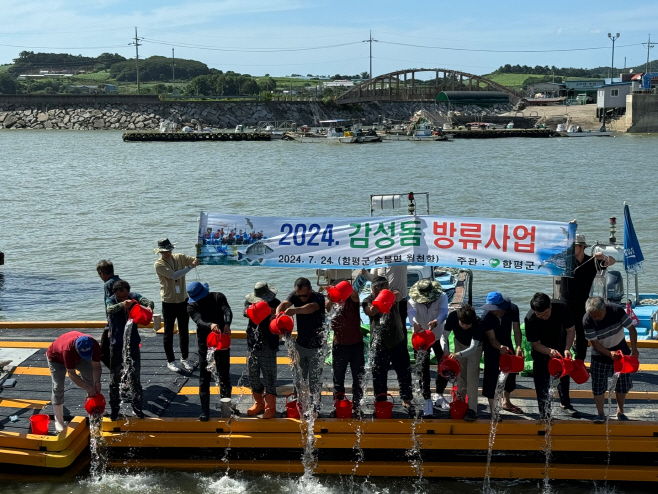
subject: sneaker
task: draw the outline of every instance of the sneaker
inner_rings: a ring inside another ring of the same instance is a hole
[[[174,361],[172,362],[168,362],[167,364],[167,368],[173,372],[178,372],[181,370],[177,363]]]
[[[623,413],[617,413],[617,420],[620,421],[629,421],[629,418]]]
[[[431,399],[426,399],[425,402],[423,410],[423,416],[426,418],[433,418],[434,413],[432,401]]]
[[[145,415],[142,409],[137,408],[133,407],[133,412],[134,416],[140,419],[144,419],[145,417]]]
[[[329,418],[337,418],[337,413],[335,409],[331,410],[330,415],[329,413]]]
[[[416,412],[415,408],[413,404],[408,404],[410,405],[403,404],[403,409],[408,413],[409,417],[413,419],[416,418]]]
[[[562,412],[576,418],[579,416],[579,412],[572,407],[574,406],[569,406],[565,407],[561,407]]]
[[[464,421],[468,422],[472,422],[476,420],[477,420],[478,416],[477,412],[474,410],[469,408],[466,413],[465,418],[464,416]]]
[[[111,421],[117,421],[119,416],[120,409],[118,408],[114,409],[114,407],[111,411],[110,418]]]
[[[606,418],[605,414],[599,414],[593,419],[593,423],[596,424],[601,424],[605,423],[606,419]]]
[[[448,410],[450,408],[449,404],[445,398],[443,396],[439,395],[437,399],[435,401],[435,406],[444,410]]]
[[[204,422],[210,421],[209,420],[209,411],[203,411],[199,417],[199,421]]]
[[[193,361],[188,359],[181,359],[181,366],[186,370],[191,373],[195,368],[197,364]]]

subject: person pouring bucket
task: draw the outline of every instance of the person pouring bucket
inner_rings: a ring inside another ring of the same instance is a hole
[[[46,355],[52,380],[52,395],[51,400],[55,418],[55,427],[57,432],[62,432],[66,426],[63,416],[65,377],[67,373],[72,382],[86,391],[88,397],[96,396],[101,390],[101,348],[99,343],[90,336],[76,331],[71,331],[60,336],[47,348]]]
[[[264,301],[269,307],[271,313],[257,324],[249,318],[246,334],[248,350],[247,364],[249,381],[252,392],[254,403],[247,411],[247,416],[254,416],[263,412],[262,419],[272,419],[276,414],[276,400],[277,364],[276,357],[279,345],[279,336],[272,333],[269,329],[270,322],[281,302],[276,296],[278,289],[261,280],[255,284],[253,291],[245,296],[245,301],[243,315],[249,317],[247,309],[253,305]],[[264,381],[261,381],[261,374]]]
[[[418,333],[426,330],[432,332],[439,337],[432,348],[439,359],[449,353],[448,339],[444,332],[445,321],[448,315],[448,299],[439,282],[425,279],[415,283],[409,291],[409,296],[407,316],[414,333]],[[422,374],[420,382],[424,400],[423,416],[431,419],[434,415],[430,384],[430,362],[429,347],[422,358]],[[418,357],[418,352],[414,349],[414,354]]]
[[[202,412],[198,419],[205,422],[209,420],[210,412],[210,386],[212,375],[208,367],[208,348],[207,339],[211,332],[229,335],[231,334],[232,312],[225,296],[219,292],[210,292],[208,284],[195,281],[187,285],[188,304],[187,312],[197,326],[197,332],[198,352],[200,364],[199,377],[199,393]],[[220,393],[220,399],[231,398],[232,392],[232,386],[230,378],[230,348],[224,348],[214,351],[212,356],[219,379]],[[234,408],[233,413],[237,413]]]

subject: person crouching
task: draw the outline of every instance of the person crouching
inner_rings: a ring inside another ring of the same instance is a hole
[[[112,288],[114,295],[107,300],[107,313],[109,330],[111,374],[110,387],[110,401],[111,413],[110,418],[113,422],[118,419],[121,400],[119,390],[124,363],[123,354],[126,326],[129,319],[129,312],[135,303],[153,309],[154,303],[137,293],[131,292],[129,283],[123,279],[114,283]],[[129,328],[129,352],[128,373],[125,377],[130,384],[132,395],[132,406],[134,415],[139,418],[145,418],[142,408],[142,388],[140,379],[141,359],[139,346],[141,341],[136,323]]]
[[[269,329],[271,318],[275,313],[280,301],[276,296],[278,290],[264,282],[257,282],[253,292],[246,295],[244,314],[247,318],[247,308],[252,304],[264,301],[270,306],[270,315],[257,325],[249,319],[247,330],[248,357],[247,362],[250,386],[252,391],[254,403],[247,411],[247,415],[254,416],[263,412],[262,419],[269,419],[274,417],[276,413],[276,396],[277,366],[276,355],[279,345],[279,336],[271,333]],[[265,384],[261,380],[261,373]]]
[[[208,421],[210,413],[210,384],[212,376],[208,368],[208,354],[207,339],[210,332],[229,334],[231,333],[232,312],[225,296],[219,292],[210,292],[208,284],[196,281],[188,284],[187,289],[189,300],[187,308],[187,312],[197,325],[197,335],[199,359],[200,363],[199,390],[202,412],[199,417],[199,421]],[[216,350],[213,354],[214,362],[219,377],[220,393],[220,398],[231,398],[232,392],[232,386],[230,378],[230,348]]]

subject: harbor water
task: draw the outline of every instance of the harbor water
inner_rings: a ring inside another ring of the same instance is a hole
[[[102,284],[94,268],[99,259],[112,259],[117,274],[130,283],[133,290],[160,304],[158,281],[153,269],[157,239],[167,237],[177,245],[176,251],[193,255],[199,211],[265,216],[369,216],[369,194],[419,192],[430,192],[431,214],[442,215],[568,221],[576,218],[589,243],[608,240],[608,217],[618,217],[618,242],[623,242],[622,203],[627,200],[646,261],[640,279],[640,292],[658,292],[657,238],[658,234],[655,163],[658,136],[622,135],[614,138],[458,140],[451,142],[388,142],[365,145],[304,144],[293,142],[238,142],[124,143],[117,132],[2,131],[0,135],[3,163],[0,174],[0,248],[5,254],[5,265],[0,270],[0,321],[39,320],[103,320]],[[144,472],[133,476],[111,471],[98,486],[85,477],[58,484],[9,484],[10,493],[98,491],[104,493],[141,492],[155,493],[238,492],[414,492],[413,480],[358,479],[347,489],[346,479],[320,477],[301,487],[297,476],[252,476],[231,471],[231,475]],[[315,272],[305,269],[228,266],[202,266],[187,276],[188,282],[197,278],[226,295],[234,311],[240,312],[246,295],[260,279],[275,285],[284,298],[299,275],[315,280]],[[474,277],[474,294],[478,297],[497,289],[517,303],[523,315],[535,291],[551,292],[551,278],[516,274],[501,275],[477,271]],[[472,482],[427,479],[421,489],[428,492],[480,492],[482,481]],[[508,483],[492,481],[492,488],[511,493],[537,489],[538,481]],[[593,484],[551,484],[556,492],[594,492]],[[233,329],[245,329],[246,324],[237,316]],[[633,486],[622,486],[616,492],[636,492]]]

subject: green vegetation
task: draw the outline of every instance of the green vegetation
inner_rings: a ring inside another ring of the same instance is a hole
[[[77,74],[70,79],[71,83],[79,83],[83,84],[96,83],[104,83],[109,82],[111,78],[109,70],[102,70],[97,72],[85,73]]]
[[[153,56],[140,61],[139,65],[140,81],[170,81],[172,78],[172,59],[160,56]],[[206,64],[192,60],[175,59],[175,69],[176,77],[183,80],[188,80],[195,77],[210,74],[210,70]],[[127,60],[113,64],[110,68],[110,77],[118,81],[136,81],[136,65],[134,61]]]

